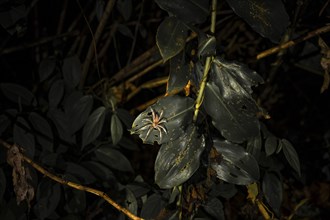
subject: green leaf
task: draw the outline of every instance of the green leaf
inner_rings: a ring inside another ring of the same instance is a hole
[[[110,169],[104,165],[98,162],[92,161],[86,161],[88,162],[84,162],[83,165],[85,167],[90,171],[93,172],[94,175],[100,179],[105,180],[107,181],[116,179],[114,175]]]
[[[263,192],[265,196],[268,203],[276,213],[279,213],[282,201],[283,190],[281,181],[280,180],[277,175],[271,172],[267,172],[264,177],[263,179],[262,186]]]
[[[0,170],[0,200],[3,200],[3,196],[6,190],[6,178],[2,168]]]
[[[292,145],[288,140],[284,139],[283,139],[280,141],[283,145],[283,152],[288,162],[291,166],[298,174],[300,177],[301,175],[300,164],[298,155],[296,151]]]
[[[17,103],[28,106],[35,106],[36,104],[36,100],[33,94],[28,90],[26,88],[21,86],[17,84],[9,83],[1,83],[0,85],[0,89],[1,89],[5,97],[14,102]]]
[[[214,198],[209,199],[205,205],[203,205],[203,207],[207,213],[211,215],[213,217],[218,220],[225,220],[223,206],[221,201],[217,198],[216,198],[212,197]]]
[[[235,13],[241,17],[257,32],[263,36],[269,39],[275,43],[279,42],[289,23],[289,17],[282,2],[283,1],[265,0],[262,1],[258,0],[226,0]]]
[[[161,188],[172,188],[176,186],[180,185],[189,179],[195,172],[199,168],[200,162],[200,156],[203,151],[205,147],[205,141],[204,136],[200,136],[197,132],[197,128],[191,124],[187,129],[185,133],[177,139],[173,141],[163,144],[158,153],[155,164],[155,181],[159,186]]]
[[[210,74],[210,78],[205,89],[205,96],[203,104],[207,113],[211,116],[213,125],[219,130],[224,137],[230,141],[239,143],[245,141],[258,135],[260,126],[256,115],[259,109],[251,95],[252,91],[251,87],[259,83],[263,82],[262,78],[255,72],[250,70],[245,66],[239,63],[226,61],[219,57],[214,60]]]
[[[266,156],[269,156],[276,152],[277,146],[277,138],[275,136],[271,135],[268,137],[267,138],[265,142],[265,148]]]
[[[19,146],[23,148],[25,152],[24,153],[31,158],[34,158],[35,150],[35,138],[33,134],[31,133],[31,129],[29,125],[25,119],[21,117],[18,117],[13,129],[13,138],[14,142],[18,144]],[[26,130],[19,125],[23,125],[27,130]]]
[[[132,0],[118,0],[116,4],[117,8],[117,9],[119,12],[123,17],[125,21],[129,20],[130,16],[131,16],[133,7],[132,6]]]
[[[229,199],[233,197],[237,192],[237,190],[234,184],[230,184],[225,182],[222,182],[218,184],[213,186],[212,190],[208,193],[211,195],[215,197],[221,196],[222,197],[226,199]]]
[[[95,182],[96,180],[96,179],[92,173],[88,170],[82,166],[71,162],[67,162],[66,165],[66,172],[71,174],[80,179],[82,183],[87,184],[91,184]]]
[[[126,188],[126,192],[125,205],[128,210],[135,215],[137,215],[138,208],[137,199],[136,200],[135,196],[130,189]]]
[[[204,22],[209,14],[209,1],[207,0],[182,0],[178,1],[160,0],[156,0],[156,2],[159,6],[161,8],[166,11],[171,15],[173,15],[178,18],[184,22],[191,24],[202,23]]]
[[[221,158],[220,161],[215,161],[210,165],[216,172],[218,178],[234,184],[241,185],[247,185],[258,180],[259,178],[259,167],[257,162],[253,156],[245,151],[243,147],[232,143],[226,140],[222,141],[216,139],[214,142],[214,146],[220,155]]]
[[[246,149],[248,153],[249,153],[258,161],[260,156],[262,145],[262,141],[260,133],[258,135],[248,140],[247,144],[247,148]]]
[[[78,190],[66,187],[64,196],[65,196],[65,199],[64,199],[66,203],[63,205],[65,210],[69,213],[75,213],[80,214],[86,210],[86,193],[83,191]],[[79,180],[75,177],[70,174],[66,174],[66,178],[67,180],[75,183],[80,184]]]
[[[88,144],[89,144],[95,140],[99,135],[100,134],[103,127],[104,122],[105,118],[106,109],[104,106],[100,106],[100,107],[93,111],[93,113],[89,116],[87,121],[83,129],[82,145],[82,149]]]
[[[63,97],[64,93],[64,81],[62,80],[56,80],[52,85],[48,95],[49,105],[50,107],[54,107],[56,108],[61,101]]]
[[[40,62],[38,73],[39,72],[40,83],[41,82],[45,80],[51,76],[54,72],[56,67],[56,60],[51,58],[46,58]]]
[[[79,83],[80,79],[82,75],[82,70],[80,61],[77,55],[73,55],[75,56],[68,57],[65,59],[64,59],[62,68],[63,76],[65,84],[68,88],[75,88]]]
[[[111,129],[110,127],[112,141],[113,145],[117,145],[118,143],[121,139],[123,135],[123,129],[122,124],[120,120],[116,114],[113,114],[111,120]]]
[[[66,114],[67,114],[70,121],[69,127],[70,127],[69,131],[71,135],[77,132],[85,124],[92,109],[93,105],[93,97],[90,95],[86,95],[76,100],[69,106],[68,107]]]
[[[48,122],[45,118],[38,114],[34,112],[32,112],[31,114],[30,112],[29,119],[30,123],[32,124],[35,130],[42,134],[43,135],[36,135],[37,140],[42,147],[43,151],[52,152],[53,152],[54,141],[53,134],[52,130]]]
[[[184,131],[188,124],[191,124],[193,114],[193,110],[194,100],[188,97],[181,97],[177,95],[173,96],[170,96],[159,99],[157,103],[149,107],[136,118],[133,123],[131,131],[131,134],[139,134],[139,136],[145,143],[152,144],[156,141],[160,144],[166,143],[174,140],[184,134]],[[159,124],[167,130],[164,133],[163,129],[159,130],[153,128],[150,122],[153,118],[151,108],[159,116],[163,111],[162,118],[164,122]],[[160,138],[160,132],[162,132],[162,138]]]
[[[148,219],[152,219],[156,218],[161,210],[165,205],[165,203],[160,194],[156,193],[155,193],[148,197],[148,198],[146,202],[143,206],[141,212],[141,218]]]
[[[96,156],[99,161],[102,162],[111,168],[114,169],[121,171],[123,171],[134,172],[132,167],[129,161],[122,153],[118,151],[113,149],[106,146],[102,146],[96,150],[95,153]]]
[[[181,21],[174,17],[168,17],[162,22],[158,28],[156,36],[156,42],[164,61],[164,62],[178,54],[184,48],[186,40],[187,34],[187,30],[188,30],[184,23],[181,22]]]
[[[189,69],[189,65],[185,63],[185,59],[184,58],[185,54],[184,53],[180,53],[171,59],[170,60],[170,72],[167,87],[167,93],[171,94],[173,92],[182,90],[188,82],[190,73]]]

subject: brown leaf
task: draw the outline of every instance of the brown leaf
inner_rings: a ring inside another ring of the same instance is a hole
[[[321,54],[323,55],[320,62],[321,65],[324,70],[324,78],[322,86],[320,92],[322,93],[326,90],[328,89],[330,82],[330,78],[329,74],[330,68],[330,50],[327,44],[323,41],[321,37],[319,37],[319,39],[318,43],[321,49]]]

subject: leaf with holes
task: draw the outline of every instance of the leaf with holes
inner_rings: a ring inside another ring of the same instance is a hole
[[[275,43],[279,42],[289,23],[289,17],[282,2],[278,0],[262,0],[264,1],[256,0],[226,0],[235,13],[241,17],[257,32],[263,36],[269,39]]]
[[[162,145],[158,153],[155,164],[155,181],[159,186],[161,188],[172,188],[176,186],[180,185],[189,179],[195,172],[199,168],[200,162],[200,154],[204,151],[205,145],[205,141],[204,136],[200,136],[197,131],[197,129],[194,125],[190,125],[182,136],[175,140]]]
[[[181,21],[174,17],[168,17],[162,22],[158,28],[156,36],[156,42],[160,52],[164,61],[164,62],[178,54],[184,48],[186,40],[188,28]]]
[[[123,135],[123,129],[122,124],[120,120],[116,114],[113,114],[111,118],[111,125],[110,127],[112,142],[115,145],[117,145],[119,141],[120,141]]]
[[[5,97],[14,102],[20,104],[28,106],[36,106],[36,100],[34,96],[29,90],[24,87],[17,84],[9,83],[1,83],[0,86],[0,88]]]
[[[292,145],[288,140],[284,139],[283,138],[280,142],[282,143],[283,147],[283,152],[288,162],[291,166],[298,174],[300,177],[301,175],[300,164],[298,155],[296,151]]]
[[[259,178],[259,167],[257,162],[253,156],[245,151],[243,147],[229,142],[230,141],[222,141],[215,139],[214,142],[214,146],[220,155],[220,161],[216,161],[212,162],[211,166],[216,172],[218,178],[233,184],[242,185],[247,185],[258,180]]]
[[[105,118],[106,109],[104,106],[100,106],[100,107],[93,111],[93,113],[89,116],[87,121],[83,129],[82,144],[82,149],[88,144],[89,144],[95,140],[99,135],[100,134],[103,127],[104,122]]]
[[[252,91],[251,87],[263,82],[262,78],[255,72],[243,65],[235,62],[228,62],[219,57],[213,61],[209,81],[205,89],[205,96],[203,104],[206,111],[211,117],[213,125],[219,130],[224,137],[230,141],[239,143],[245,141],[258,135],[260,126],[256,115],[259,109],[251,95]]]

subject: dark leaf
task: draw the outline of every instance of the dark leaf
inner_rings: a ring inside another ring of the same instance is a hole
[[[147,200],[143,206],[141,212],[141,217],[145,219],[154,219],[158,215],[161,210],[165,205],[165,203],[162,199],[161,195],[157,194],[159,193],[155,193],[150,196],[149,196]]]
[[[184,134],[184,131],[187,125],[191,123],[193,112],[193,108],[194,102],[192,98],[186,97],[181,97],[177,95],[173,96],[169,96],[161,99],[156,103],[149,107],[136,118],[132,125],[131,134],[139,134],[139,136],[145,143],[152,144],[156,141],[160,144],[175,140],[179,137]],[[152,123],[149,122],[153,120],[152,112],[151,109],[152,109],[158,117],[163,113],[161,118],[164,122],[159,124],[166,130],[166,132],[162,129],[159,130],[152,127]],[[160,138],[160,132],[162,132],[162,138]]]
[[[225,220],[223,208],[222,202],[217,198],[214,198],[214,197],[209,200],[208,201],[203,207],[207,213],[211,215],[213,217],[218,220]]]
[[[81,126],[83,126],[86,122],[91,111],[93,106],[93,99],[91,95],[85,95],[87,96],[82,96],[81,98],[74,100],[67,110],[67,114],[69,119],[70,119],[70,125],[69,123],[70,129],[70,134],[73,134],[83,127]]]
[[[56,108],[57,106],[61,101],[63,97],[64,93],[64,81],[62,80],[58,80],[54,82],[51,87],[48,95],[49,105],[50,107],[54,107]]]
[[[83,165],[92,172],[93,172],[94,175],[100,179],[109,181],[115,179],[115,177],[110,169],[102,164],[98,162],[92,161],[87,161],[89,162],[85,162]]]
[[[200,136],[197,132],[197,128],[191,124],[187,129],[185,133],[177,139],[173,141],[163,144],[158,153],[155,164],[155,181],[159,186],[161,188],[172,188],[181,184],[188,180],[195,172],[199,168],[200,162],[200,156],[204,149],[205,145],[205,141],[204,136]]]
[[[211,36],[213,37],[201,37],[203,38],[199,40],[198,53],[198,58],[200,58],[200,59],[204,57],[211,56],[215,56],[216,54],[216,41],[215,37]],[[200,35],[203,36],[205,35]]]
[[[206,111],[212,118],[213,125],[217,128],[226,139],[235,142],[242,142],[259,134],[259,122],[256,116],[259,109],[251,95],[252,91],[251,86],[257,85],[259,83],[263,82],[262,78],[255,72],[250,70],[243,65],[233,62],[228,62],[220,58],[214,60],[210,74],[210,79],[205,89],[205,97],[203,103]]]
[[[48,58],[41,61],[39,67],[39,74],[40,82],[44,81],[45,80],[51,76],[54,73],[56,65],[56,60],[51,58]]]
[[[86,208],[86,193],[83,191],[78,190],[70,188],[65,188],[65,198],[66,204],[65,202],[64,209],[69,213],[75,213],[79,214],[83,212]],[[66,177],[67,180],[75,183],[80,184],[79,180],[73,176],[69,174],[67,174]]]
[[[164,62],[178,54],[184,47],[185,45],[187,34],[188,29],[185,24],[181,22],[181,21],[174,17],[168,17],[162,22],[158,28],[156,36],[156,42]]]
[[[145,195],[149,192],[151,191],[150,186],[149,186],[146,184],[140,183],[136,183],[134,182],[127,185],[128,190],[129,189],[133,192],[136,198],[138,198]]]
[[[135,196],[130,189],[126,188],[126,194],[125,205],[128,210],[135,215],[137,215],[138,206],[137,201],[135,197]]]
[[[105,6],[105,1],[103,0],[96,0],[95,4],[96,2],[95,8],[97,19],[100,21],[103,15]]]
[[[38,114],[34,112],[32,112],[29,116],[29,120],[30,122],[33,126],[35,130],[42,134],[43,135],[36,135],[37,140],[42,147],[42,148],[44,151],[53,152],[53,141],[54,143],[53,133],[51,128],[48,122],[45,118]]]
[[[61,189],[59,184],[57,183],[51,182],[51,180],[45,179],[43,179],[39,184],[37,191],[37,195],[36,199],[37,203],[34,207],[34,211],[35,213],[38,217],[38,219],[45,219],[51,215],[55,210],[59,204],[61,193]]]
[[[268,137],[267,138],[265,142],[265,148],[266,156],[269,156],[276,152],[277,146],[277,138],[275,136],[271,135]]]
[[[33,105],[34,107],[36,105],[36,101],[34,96],[30,91],[23,87],[17,84],[9,83],[1,83],[0,86],[1,89],[6,98],[16,103],[18,103],[24,105],[29,106]]]
[[[220,196],[224,198],[229,199],[233,197],[237,192],[237,190],[234,184],[229,184],[225,182],[223,182],[214,186],[209,194],[215,197]]]
[[[126,21],[129,19],[132,13],[132,8],[133,10],[132,4],[132,0],[118,0],[117,3],[117,9]]]
[[[6,190],[6,178],[4,173],[2,169],[0,169],[0,200],[3,200],[3,196]]]
[[[88,118],[88,119],[83,129],[82,145],[82,149],[83,148],[88,144],[92,142],[98,137],[102,130],[105,118],[106,108],[103,106],[102,106],[93,111],[93,112]]]
[[[20,117],[17,119],[17,123],[15,123],[13,130],[13,138],[14,142],[24,149],[26,155],[30,157],[31,158],[33,158],[35,153],[35,138],[33,134],[29,125],[24,118]],[[21,127],[20,125],[23,125],[25,128],[29,129],[28,131]]]
[[[118,32],[125,36],[130,38],[133,39],[134,39],[134,36],[132,32],[127,26],[122,24],[118,24],[117,26]]]
[[[185,63],[185,59],[184,58],[185,54],[184,53],[180,53],[171,59],[170,60],[170,72],[168,81],[167,86],[167,93],[171,94],[173,92],[180,91],[185,87],[188,82],[189,78],[189,68],[188,64]]]
[[[136,142],[132,141],[132,140],[128,138],[127,139],[124,135],[119,142],[118,145],[123,148],[125,149],[139,151],[137,150],[141,150],[140,149]]]
[[[5,132],[8,127],[11,123],[11,122],[8,118],[8,117],[4,115],[0,115],[0,137],[4,131]]]
[[[173,15],[184,22],[193,24],[200,23],[204,22],[209,14],[209,1],[207,0],[184,0],[176,1],[160,0],[156,0],[156,2],[159,6],[161,8],[166,11],[171,15]]]
[[[218,178],[234,184],[241,185],[247,185],[258,180],[259,178],[259,167],[257,162],[254,157],[245,151],[243,147],[239,146],[240,145],[233,144],[227,141],[214,140],[214,146],[218,152],[221,156],[220,162],[213,162],[212,167],[217,173]]]
[[[74,88],[78,85],[82,74],[81,65],[80,61],[77,55],[69,57],[67,57],[63,62],[62,71],[65,84],[68,88]]]
[[[262,141],[260,133],[258,135],[248,140],[247,145],[247,149],[246,147],[247,152],[251,154],[258,162],[261,151],[262,145]]]
[[[117,108],[119,109],[116,109],[116,113],[119,118],[124,124],[127,128],[131,128],[132,124],[134,120],[133,116],[125,109],[121,108]]]
[[[262,186],[263,192],[269,205],[273,208],[276,213],[279,213],[281,204],[282,202],[282,195],[283,193],[282,184],[280,180],[277,175],[271,172],[267,172],[264,177],[263,179]]]
[[[288,140],[284,139],[283,139],[280,141],[283,145],[283,152],[288,162],[291,166],[298,174],[300,177],[301,175],[300,164],[298,155],[296,151],[292,145]]]
[[[88,170],[82,166],[79,165],[71,162],[67,162],[66,165],[66,172],[71,174],[79,179],[82,183],[87,184],[95,183],[96,179],[92,173]]]
[[[241,17],[257,32],[263,36],[269,39],[275,43],[279,42],[289,23],[289,17],[281,0],[275,0],[226,0],[235,13]]]
[[[96,150],[95,153],[98,160],[102,162],[111,168],[114,169],[122,171],[134,172],[132,167],[129,161],[122,153],[118,151],[113,149],[106,146],[102,146]]]
[[[117,115],[115,114],[113,114],[111,118],[111,129],[110,127],[112,141],[113,145],[117,145],[118,143],[121,139],[123,135],[123,129],[122,124]]]
[[[72,136],[70,133],[70,126],[68,117],[62,110],[56,109],[50,109],[47,116],[50,118],[55,125],[58,133],[59,133],[60,138],[70,143],[75,143],[75,136]]]

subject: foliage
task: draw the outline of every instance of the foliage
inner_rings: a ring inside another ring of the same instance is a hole
[[[0,139],[13,144],[9,149],[0,147],[0,219],[124,219],[125,215],[111,208],[103,200],[106,194],[133,215],[146,219],[216,219],[272,217],[290,219],[295,213],[305,217],[314,213],[301,203],[307,214],[298,213],[299,195],[291,200],[287,196],[287,188],[294,188],[293,182],[302,182],[301,177],[306,177],[306,161],[301,159],[297,141],[284,132],[274,132],[277,121],[269,122],[269,111],[276,113],[272,108],[278,85],[287,84],[287,80],[273,81],[283,62],[283,71],[299,64],[300,55],[293,50],[287,50],[292,59],[284,59],[285,50],[280,50],[272,67],[269,60],[258,63],[248,59],[258,55],[262,50],[287,41],[302,31],[296,30],[304,9],[280,1],[236,0],[217,1],[193,0],[172,1],[163,0],[135,2],[131,0],[109,1],[73,1],[54,2],[56,10],[63,9],[57,26],[42,20],[50,7],[39,1],[17,1],[0,3],[1,12],[0,23],[7,35],[0,51],[2,60],[15,60],[7,70],[16,67],[18,72],[28,72],[28,77],[15,78],[5,73],[0,84],[0,95],[3,100],[0,106]],[[328,92],[328,44],[319,37],[319,61],[322,65],[324,78],[321,92]],[[16,47],[16,43],[26,40],[23,36],[42,37],[41,29],[56,36]],[[304,37],[292,42],[290,46],[305,42],[301,53],[311,54],[306,40],[329,30],[325,28],[322,33],[312,31],[308,38]],[[23,54],[18,56],[33,61],[33,67],[29,69],[21,68],[12,53]],[[57,176],[61,181],[56,182],[48,172],[36,171],[36,163]],[[238,213],[229,213],[233,206],[242,211]],[[94,197],[86,192],[92,192],[102,198]],[[226,18],[222,11],[230,13]],[[145,75],[152,70],[153,76]],[[77,16],[76,20],[70,20],[72,16]],[[166,82],[166,89],[160,88]],[[42,29],[43,24],[50,29]],[[322,215],[320,207],[318,217]],[[241,33],[248,33],[245,38]],[[155,94],[161,95],[152,99]],[[290,204],[290,208],[283,205]]]

